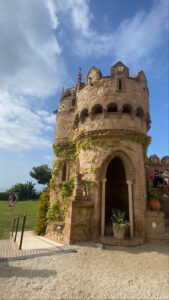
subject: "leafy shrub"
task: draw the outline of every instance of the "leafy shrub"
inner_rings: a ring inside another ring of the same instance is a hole
[[[35,184],[30,181],[28,182],[24,183],[26,184],[20,183],[16,184],[11,187],[11,188],[6,191],[8,193],[17,193],[19,195],[19,199],[21,200],[26,199],[37,199],[39,196],[36,190],[35,189]]]
[[[0,195],[0,201],[8,201],[9,199],[9,193],[5,192],[1,192]]]
[[[47,189],[41,193],[38,203],[37,210],[36,225],[34,231],[39,235],[43,235],[45,234],[47,221],[46,215],[48,210],[49,204],[49,189]]]
[[[46,215],[47,223],[54,221],[58,221],[59,219],[59,215],[58,208],[59,210],[58,205],[58,201],[55,201],[51,203],[50,207],[49,207]]]

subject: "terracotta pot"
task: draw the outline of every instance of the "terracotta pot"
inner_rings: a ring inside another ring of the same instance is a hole
[[[160,210],[161,206],[160,201],[159,203],[159,199],[151,198],[149,200],[149,207],[153,210]]]
[[[124,235],[126,230],[126,227],[124,226],[113,226],[114,237],[118,239],[124,239]]]

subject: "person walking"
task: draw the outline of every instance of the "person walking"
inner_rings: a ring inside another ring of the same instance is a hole
[[[13,213],[17,200],[17,196],[18,195],[14,194],[11,199],[10,203],[11,205],[10,204],[11,210],[11,215]]]

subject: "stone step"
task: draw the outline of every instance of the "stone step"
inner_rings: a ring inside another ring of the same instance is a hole
[[[169,245],[169,232],[164,232],[166,233],[153,233],[153,234],[151,233],[150,237],[148,234],[146,238],[147,242],[156,243],[162,245],[160,244],[165,245]]]
[[[100,236],[99,238],[99,242],[103,244],[104,244],[105,248],[109,246],[137,246],[141,244],[140,240],[136,237],[131,238],[127,237],[122,240],[117,239],[112,236]]]

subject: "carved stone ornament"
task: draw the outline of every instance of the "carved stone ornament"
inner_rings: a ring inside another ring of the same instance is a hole
[[[59,104],[58,111],[58,112],[62,112],[63,111],[68,110],[68,100],[67,102],[63,101],[65,102]]]

